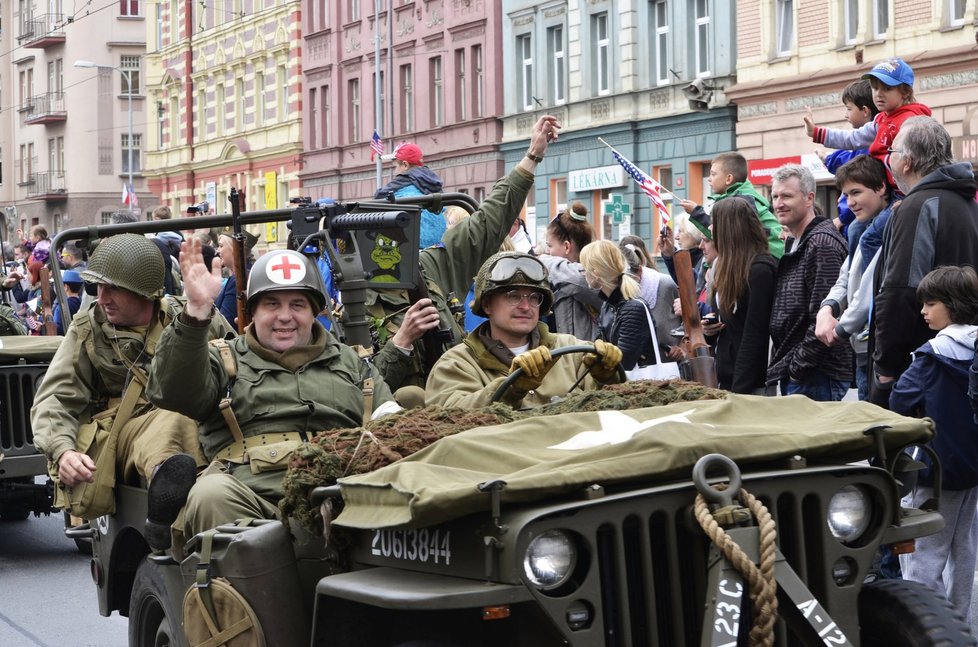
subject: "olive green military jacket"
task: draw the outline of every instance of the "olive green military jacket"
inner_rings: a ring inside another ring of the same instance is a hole
[[[76,313],[35,395],[31,418],[35,444],[55,464],[65,451],[75,449],[79,426],[90,421],[91,416],[107,408],[108,399],[121,397],[131,377],[130,367],[135,366],[147,372],[154,353],[160,327],[166,327],[183,309],[186,301],[178,297],[167,297],[160,300],[150,327],[142,332],[109,324],[101,307],[94,301],[87,310]],[[203,334],[210,338],[219,338],[233,331],[223,317],[216,316],[208,328],[203,328]],[[153,328],[157,328],[148,348],[146,342]]]
[[[313,345],[292,349],[279,357],[298,368],[294,370],[263,357],[250,348],[249,339],[256,345],[250,326],[245,334],[228,342],[236,363],[237,377],[232,383],[231,406],[244,437],[281,432],[313,432],[336,428],[351,428],[362,426],[364,409],[363,380],[374,377],[374,409],[394,397],[375,369],[360,359],[355,351],[339,342],[316,321],[313,330]],[[218,349],[209,345],[205,328],[187,325],[179,319],[163,333],[151,368],[147,396],[157,406],[179,412],[198,421],[203,452],[209,461],[234,440],[218,405],[227,392],[228,376]],[[324,346],[315,344],[324,339]]]
[[[449,328],[452,332],[452,344],[458,344],[465,338],[465,331],[448,308],[447,297],[451,291],[461,300],[465,298],[479,269],[488,258],[497,252],[522,208],[534,181],[533,175],[517,166],[506,177],[499,180],[476,212],[445,233],[443,243],[421,251],[419,261],[432,299],[439,313],[441,328]],[[374,358],[374,362],[392,390],[408,385],[425,386],[425,376],[422,371],[421,362],[423,347],[419,339],[410,355],[406,355],[388,340]],[[384,320],[383,328],[391,338],[401,324],[404,312],[411,304],[404,290],[368,290],[366,301],[369,313],[375,318]]]
[[[464,338],[464,342],[448,350],[435,365],[428,379],[426,387],[426,404],[463,408],[474,408],[490,405],[492,396],[510,373],[510,368],[488,351],[479,336],[478,328]],[[552,398],[566,395],[582,373],[588,370],[580,364],[584,354],[568,354],[558,358],[543,380],[539,388],[530,392],[520,400],[506,399],[507,403],[519,408],[531,408],[552,402]],[[585,343],[568,334],[551,333],[542,322],[537,329],[540,335],[540,345],[553,349]],[[589,374],[582,382],[583,390],[594,390],[600,386]]]

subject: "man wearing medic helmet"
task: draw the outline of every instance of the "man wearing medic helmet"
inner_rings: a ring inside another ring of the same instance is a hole
[[[203,262],[199,240],[182,243],[181,262],[187,308],[163,334],[156,359],[152,366],[148,396],[158,406],[178,411],[198,421],[201,446],[210,465],[189,491],[182,524],[187,537],[239,518],[277,518],[277,502],[283,495],[283,478],[292,450],[318,430],[360,426],[367,420],[398,410],[390,391],[375,368],[361,360],[354,350],[340,342],[315,319],[327,300],[315,263],[294,250],[271,251],[260,258],[250,270],[246,302],[253,321],[241,337],[209,345],[204,330],[215,313],[213,302],[221,287],[220,260],[216,258],[209,272]]]

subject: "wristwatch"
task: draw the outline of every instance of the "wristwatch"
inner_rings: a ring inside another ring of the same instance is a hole
[[[527,151],[525,155],[525,157],[526,157],[537,163],[540,163],[545,159],[541,156],[539,156],[535,155],[529,151]]]

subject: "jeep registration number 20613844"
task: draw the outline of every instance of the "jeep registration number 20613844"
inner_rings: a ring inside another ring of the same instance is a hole
[[[450,565],[451,555],[451,531],[424,528],[420,529],[375,529],[371,544],[371,555],[417,562]]]

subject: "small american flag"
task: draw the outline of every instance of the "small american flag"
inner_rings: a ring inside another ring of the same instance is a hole
[[[375,161],[375,156],[384,155],[384,145],[383,141],[376,130],[373,133],[370,144],[371,152],[370,160]]]
[[[657,208],[668,214],[669,210],[663,201],[659,191],[664,188],[660,184],[641,170],[615,150],[612,149],[613,157],[638,184],[641,189],[651,200]]]

